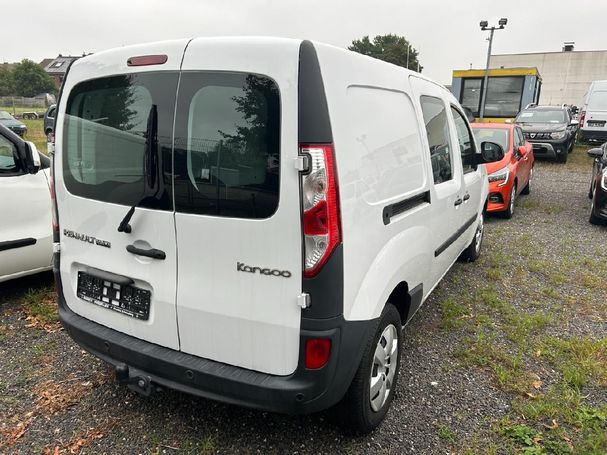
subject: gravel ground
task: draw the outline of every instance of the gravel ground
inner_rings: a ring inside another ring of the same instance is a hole
[[[293,417],[264,413],[217,403],[170,391],[145,399],[116,384],[104,364],[81,350],[54,323],[40,324],[30,317],[23,297],[29,288],[50,294],[51,275],[40,275],[0,285],[0,452],[5,453],[422,453],[434,454],[492,452],[505,454],[515,449],[493,428],[505,419],[513,419],[513,406],[520,396],[498,382],[489,369],[462,361],[471,327],[459,323],[481,314],[470,296],[494,283],[497,294],[521,314],[555,314],[540,333],[547,336],[606,338],[606,287],[583,274],[594,264],[585,260],[604,260],[607,229],[589,225],[587,190],[591,163],[581,155],[565,166],[538,162],[530,196],[520,196],[513,220],[491,217],[487,220],[483,256],[476,264],[456,264],[405,330],[404,352],[396,397],[384,425],[369,436],[357,437],[343,433],[323,414]],[[559,375],[546,361],[523,357],[523,366],[543,378],[543,388],[558,380]],[[499,322],[489,322],[484,330],[495,336],[494,343],[509,353],[515,349]],[[606,383],[588,383],[588,401],[596,406],[607,405]],[[469,305],[469,314],[457,318],[458,324],[449,326],[445,301]],[[573,154],[585,155],[580,149]]]

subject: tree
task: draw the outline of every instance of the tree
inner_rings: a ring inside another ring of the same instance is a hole
[[[0,96],[9,96],[13,94],[13,83],[12,72],[7,65],[0,65]]]
[[[56,93],[56,87],[53,80],[44,70],[41,66],[30,60],[25,59],[18,63],[12,71],[13,87],[16,95],[26,97],[32,97],[41,93]]]
[[[347,48],[350,50],[366,55],[416,71],[421,72],[423,68],[419,63],[418,56],[418,52],[404,37],[392,34],[374,36],[372,43],[368,35],[359,40],[353,40],[352,45]]]

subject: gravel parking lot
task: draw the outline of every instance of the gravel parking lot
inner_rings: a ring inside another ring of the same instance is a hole
[[[81,350],[59,327],[53,302],[54,294],[51,274],[31,277],[0,285],[0,453],[432,453],[607,453],[607,228],[588,224],[589,202],[587,195],[591,162],[583,148],[576,148],[566,166],[538,161],[530,195],[518,198],[513,219],[488,218],[483,255],[475,264],[456,264],[408,326],[396,399],[384,424],[371,435],[360,437],[342,433],[326,414],[298,417],[276,415],[225,405],[171,391],[143,398],[116,384],[104,364]]]

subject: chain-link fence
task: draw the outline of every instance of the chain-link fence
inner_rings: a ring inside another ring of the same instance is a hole
[[[0,106],[9,107],[26,107],[36,109],[38,108],[45,109],[55,101],[50,99],[50,97],[33,97],[33,98],[14,96],[0,96]]]

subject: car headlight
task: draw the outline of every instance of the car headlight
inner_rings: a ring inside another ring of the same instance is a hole
[[[503,186],[508,182],[509,176],[509,170],[508,166],[505,167],[496,171],[492,173],[488,176],[488,180],[490,183],[493,182],[502,182],[498,184],[499,187]]]
[[[555,140],[562,139],[566,136],[566,131],[557,131],[559,132],[554,132],[550,135],[552,139],[557,139]]]

